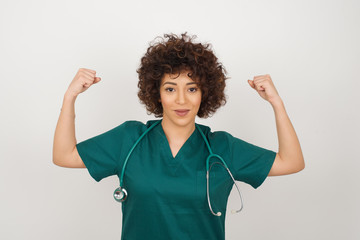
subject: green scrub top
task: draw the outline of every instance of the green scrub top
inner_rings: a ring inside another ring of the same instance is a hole
[[[234,183],[224,167],[218,164],[213,165],[210,174],[210,195],[213,212],[223,212],[220,217],[213,215],[209,209],[206,192],[206,159],[209,154],[206,144],[197,128],[187,140],[174,158],[165,134],[160,123],[147,133],[133,151],[126,166],[123,185],[128,193],[128,198],[122,203],[122,240],[151,239],[165,240],[173,239],[220,240],[225,238],[225,220],[228,197]],[[106,177],[116,175],[120,178],[124,161],[132,146],[146,129],[157,121],[151,120],[145,124],[138,121],[128,121],[104,133],[81,142],[76,145],[79,154],[90,174],[97,182]],[[226,132],[220,131],[211,132],[209,127],[198,124],[208,140],[213,152],[221,156],[227,164],[235,179],[249,184],[254,188],[259,187],[266,178],[271,168],[275,158],[276,152],[256,146],[233,136]],[[209,162],[220,161],[213,157]],[[108,197],[113,197],[111,192]]]

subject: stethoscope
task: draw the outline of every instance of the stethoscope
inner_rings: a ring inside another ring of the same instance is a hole
[[[224,167],[227,171],[231,177],[235,185],[240,197],[241,203],[241,208],[238,210],[232,210],[231,213],[239,213],[243,208],[243,202],[242,198],[241,193],[237,184],[226,163],[222,158],[222,157],[218,155],[213,153],[208,141],[198,125],[194,124],[199,131],[205,142],[209,152],[209,155],[206,160],[206,166],[207,174],[206,172],[207,184],[207,198],[210,210],[213,215],[217,216],[221,216],[221,212],[214,213],[212,209],[209,194],[209,173],[211,168],[214,164],[218,164]],[[131,154],[137,145],[146,134],[157,125],[162,121],[160,120],[150,126],[138,139],[130,150],[124,162],[120,179],[120,186],[114,191],[113,195],[115,200],[119,202],[124,202],[127,198],[128,194],[126,190],[123,186],[123,179],[126,166]],[[210,158],[218,158],[222,162],[213,162],[209,167]]]

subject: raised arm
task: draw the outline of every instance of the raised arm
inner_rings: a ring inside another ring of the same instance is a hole
[[[73,80],[69,86],[64,96],[62,108],[60,114],[55,131],[53,146],[53,164],[63,167],[76,168],[86,168],[76,148],[77,141],[75,135],[75,103],[77,96],[81,93],[85,91],[93,84],[98,82],[102,79],[94,76],[97,74],[94,70],[80,68]]]
[[[285,108],[284,104],[277,91],[272,81],[271,77],[267,74],[268,75],[255,76],[253,81],[248,80],[249,85],[258,92],[260,96],[269,102],[272,106],[274,110],[275,115],[278,139],[279,146],[279,150],[276,155],[275,160],[271,169],[268,175],[271,176],[276,176],[290,174],[298,172],[305,168],[305,164],[300,144],[295,131],[287,114]]]
[[[276,122],[277,131],[279,147],[279,150],[276,156],[275,161],[269,173],[269,176],[276,176],[290,174],[298,172],[304,169],[305,164],[300,144],[295,131],[289,118],[287,114],[283,103],[280,98],[277,100],[272,102],[271,104],[274,110]]]

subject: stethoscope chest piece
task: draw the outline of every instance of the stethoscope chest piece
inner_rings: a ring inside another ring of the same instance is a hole
[[[127,192],[124,188],[120,187],[118,187],[114,192],[114,194],[113,195],[115,200],[119,202],[124,202],[126,200],[127,196]]]

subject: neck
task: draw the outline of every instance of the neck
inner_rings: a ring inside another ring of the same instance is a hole
[[[195,128],[195,120],[192,122],[186,125],[182,126],[174,124],[174,123],[163,118],[162,123],[161,121],[162,127],[167,138],[169,143],[181,142],[185,142],[191,135],[194,132]]]

